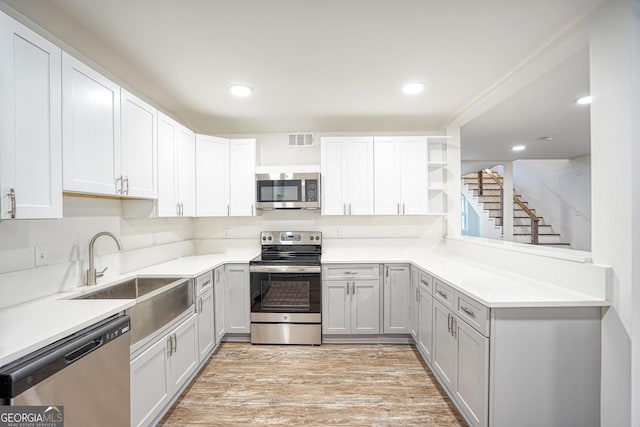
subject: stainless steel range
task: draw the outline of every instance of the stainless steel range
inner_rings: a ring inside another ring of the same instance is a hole
[[[300,344],[321,345],[321,309],[322,305],[321,292],[321,249],[322,237],[320,232],[301,232],[279,231],[277,232],[262,232],[260,236],[261,254],[250,261],[251,303],[251,342],[255,344]]]

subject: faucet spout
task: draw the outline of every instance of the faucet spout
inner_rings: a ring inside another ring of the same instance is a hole
[[[102,236],[108,236],[112,238],[116,243],[118,250],[122,250],[122,244],[118,237],[110,232],[104,231],[96,234],[92,237],[89,243],[89,267],[86,273],[86,282],[88,286],[96,285],[98,277],[102,277],[104,270],[101,272],[97,272],[94,265],[94,246],[97,239]]]

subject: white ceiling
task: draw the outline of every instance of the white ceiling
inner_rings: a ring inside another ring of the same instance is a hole
[[[439,130],[481,94],[512,71],[532,54],[593,9],[600,0],[450,0],[81,0],[3,0],[112,74],[137,94],[149,100],[197,132],[214,134],[304,131],[324,132],[369,131],[412,131]],[[551,98],[541,98],[539,90],[525,91],[462,129],[474,144],[468,148],[463,138],[463,156],[495,158],[497,137],[514,139],[519,132],[517,124],[522,122],[522,139],[552,134],[564,138],[561,111],[555,110],[556,124],[547,126],[543,114],[529,111],[554,104],[553,95],[570,84],[575,88],[584,76],[584,58],[576,58],[564,69],[562,82],[543,84]],[[412,97],[401,94],[400,85],[413,80],[427,81],[427,91]],[[227,91],[229,84],[247,83],[256,90],[250,98],[233,98]],[[576,114],[571,123],[583,127],[585,118]],[[567,78],[579,73],[580,78]]]

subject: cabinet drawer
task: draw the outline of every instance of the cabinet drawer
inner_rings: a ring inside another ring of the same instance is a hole
[[[213,286],[213,279],[212,272],[210,271],[206,273],[199,276],[195,278],[196,291],[196,295],[200,295],[207,289]]]
[[[434,289],[433,294],[440,302],[448,308],[453,311],[455,304],[455,293],[453,289],[439,280],[433,280],[433,285]]]
[[[343,279],[349,279],[353,278],[362,279],[379,279],[379,264],[345,264],[341,265],[323,265],[322,280]]]
[[[486,307],[473,299],[461,294],[458,294],[455,310],[455,313],[468,324],[482,334],[487,337],[489,336],[489,308]]]
[[[433,285],[433,277],[430,275],[421,270],[420,269],[420,274],[419,285],[427,289],[430,295],[431,293],[432,295]]]

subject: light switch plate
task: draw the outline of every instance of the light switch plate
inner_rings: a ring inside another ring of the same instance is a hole
[[[35,265],[36,267],[40,266],[44,266],[48,265],[48,251],[46,246],[44,245],[36,245],[35,248]]]

